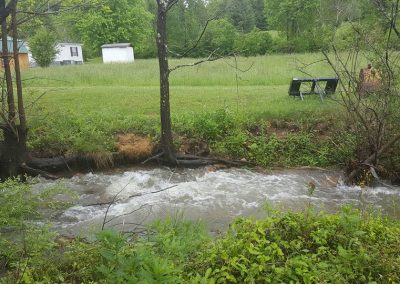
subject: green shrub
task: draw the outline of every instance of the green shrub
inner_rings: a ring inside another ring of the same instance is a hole
[[[234,26],[226,19],[221,19],[210,22],[200,44],[199,48],[203,51],[204,55],[206,56],[215,51],[220,55],[227,55],[231,53],[234,47],[235,40],[237,35],[237,32]]]
[[[100,274],[99,279],[105,283],[184,283],[182,272],[184,268],[201,250],[204,245],[209,239],[202,224],[185,221],[178,217],[175,217],[153,223],[149,228],[151,233],[144,239],[137,239],[135,243],[129,242],[127,238],[120,234],[112,231],[105,231],[98,234],[100,249],[100,253],[102,257],[101,264],[97,267]]]
[[[193,136],[212,142],[217,140],[222,139],[235,129],[241,126],[237,118],[227,109],[219,109],[217,111],[196,116],[192,121],[191,131]]]
[[[42,274],[50,275],[53,267],[52,262],[55,260],[49,257],[55,246],[54,239],[56,234],[50,230],[47,226],[41,226],[33,222],[40,220],[45,220],[45,218],[41,213],[45,210],[47,215],[51,215],[52,212],[65,208],[69,203],[59,201],[56,197],[60,194],[72,194],[60,185],[41,189],[40,192],[33,192],[29,183],[23,183],[17,179],[10,179],[0,183],[0,226],[0,271],[14,270],[15,274],[10,276],[11,279],[22,277],[22,279],[30,279],[36,273],[36,269]]]
[[[149,226],[148,234],[144,237],[124,234],[108,230],[99,232],[95,241],[90,243],[77,239],[66,243],[54,242],[52,234],[47,231],[32,231],[26,243],[30,249],[29,254],[9,266],[13,273],[3,275],[0,281],[19,279],[20,283],[398,283],[400,279],[400,222],[355,210],[350,207],[344,207],[340,213],[334,214],[317,213],[310,207],[305,212],[287,213],[269,211],[269,217],[261,220],[239,219],[232,224],[225,235],[215,240],[210,240],[201,224],[188,222],[176,217],[156,222]]]
[[[270,34],[266,31],[262,31],[256,28],[251,31],[250,33],[244,34],[239,38],[235,41],[235,46],[238,51],[245,56],[249,56],[264,55],[268,52],[272,52],[272,38]]]
[[[400,234],[400,224],[383,218],[374,216],[362,217],[361,212],[345,207],[340,214],[332,215],[325,214],[295,213],[280,214],[274,215],[264,220],[253,221],[248,219],[239,219],[233,224],[225,237],[216,241],[192,266],[201,268],[203,274],[214,279],[216,283],[398,283],[400,279],[400,260],[399,256]]]
[[[360,37],[357,33],[356,29],[360,29],[359,25],[353,23],[345,22],[340,25],[335,34],[333,43],[337,49],[338,50],[348,50],[355,47],[359,45]]]
[[[52,62],[55,58],[58,52],[56,46],[57,40],[55,35],[51,32],[42,27],[29,39],[29,43],[30,51],[32,52],[32,56],[40,67],[48,67]]]

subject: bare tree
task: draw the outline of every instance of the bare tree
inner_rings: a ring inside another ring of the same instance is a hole
[[[379,171],[383,172],[385,161],[395,145],[400,139],[400,130],[398,126],[400,103],[400,91],[397,82],[399,78],[400,64],[398,53],[392,47],[393,37],[400,37],[396,27],[399,9],[399,0],[388,2],[383,6],[382,1],[374,0],[375,6],[380,13],[384,13],[386,21],[384,29],[388,31],[384,41],[371,40],[370,32],[355,26],[353,27],[361,42],[352,50],[345,55],[339,52],[333,47],[333,53],[324,53],[326,60],[341,79],[341,96],[339,101],[346,111],[348,130],[353,132],[357,139],[357,160],[348,164],[346,183],[368,183]],[[374,69],[360,71],[360,61],[367,61],[373,63]],[[372,73],[367,76],[372,76],[376,79],[365,80],[363,73],[367,71]],[[358,46],[362,46],[361,50]]]
[[[160,80],[160,105],[161,127],[161,142],[163,154],[169,164],[175,165],[177,164],[177,160],[173,142],[170,109],[170,100],[169,77],[170,73],[168,61],[167,36],[166,22],[167,20],[167,12],[180,0],[157,0],[157,38],[156,40],[157,44],[159,64]]]
[[[52,178],[52,176],[34,168],[35,163],[28,154],[26,145],[28,128],[24,104],[22,83],[19,56],[18,26],[31,21],[34,17],[47,15],[55,13],[49,7],[54,5],[58,7],[63,1],[56,1],[44,0],[33,11],[18,11],[19,0],[13,0],[6,2],[6,0],[0,0],[0,17],[2,44],[2,52],[0,55],[2,62],[4,74],[4,80],[2,84],[2,92],[8,104],[3,101],[3,106],[0,112],[0,128],[3,132],[3,140],[0,144],[0,178],[12,177],[21,174],[40,174]],[[8,34],[12,35],[12,51],[9,49],[8,38]],[[62,8],[68,11],[77,6]],[[14,91],[16,91],[16,102],[15,100]],[[29,161],[32,166],[27,166]],[[56,11],[58,13],[63,11]]]
[[[145,161],[163,157],[165,162],[171,165],[192,166],[213,164],[216,163],[224,163],[232,165],[240,165],[246,163],[242,161],[232,161],[221,159],[207,158],[188,155],[181,155],[177,154],[174,147],[172,129],[170,105],[169,75],[174,71],[181,68],[193,66],[223,58],[214,51],[211,51],[208,57],[189,64],[182,64],[169,68],[168,57],[170,51],[167,44],[167,30],[166,25],[168,12],[180,0],[157,0],[157,43],[159,64],[160,80],[160,106],[161,128],[161,148],[162,152],[151,158]],[[197,47],[206,30],[209,22],[216,18],[212,18],[207,21],[194,44],[181,54],[174,54],[181,58],[187,55]]]

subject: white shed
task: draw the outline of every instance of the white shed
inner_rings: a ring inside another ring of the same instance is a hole
[[[78,43],[58,43],[57,46],[58,53],[53,63],[57,65],[79,64],[83,64],[83,60],[82,45]]]
[[[130,63],[134,62],[134,53],[132,45],[129,43],[119,43],[115,44],[108,44],[102,45],[102,51],[103,63]]]

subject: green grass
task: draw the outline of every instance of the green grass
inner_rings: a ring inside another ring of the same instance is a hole
[[[58,148],[56,152],[107,151],[114,149],[113,135],[118,132],[134,130],[140,132],[155,134],[158,130],[159,104],[159,84],[158,63],[157,59],[137,60],[132,64],[117,64],[105,65],[97,62],[81,65],[30,69],[23,74],[31,133],[30,146],[35,149],[42,150],[48,147],[46,143]],[[336,104],[328,99],[322,103],[317,96],[309,97],[302,101],[288,96],[287,91],[292,77],[307,77],[298,69],[303,65],[318,61],[322,58],[320,54],[300,54],[298,55],[276,55],[236,59],[239,69],[249,71],[243,72],[234,68],[235,62],[233,58],[223,59],[193,67],[179,69],[171,74],[171,111],[174,123],[185,124],[185,117],[197,116],[223,109],[242,117],[260,118],[270,120],[274,119],[297,120],[307,119],[311,116],[320,117],[337,113]],[[316,77],[335,75],[325,63],[319,62],[309,66],[306,71]],[[170,66],[194,62],[196,59],[170,60]],[[63,146],[57,145],[57,141],[61,141]]]
[[[300,62],[309,63],[321,58],[318,54],[306,54],[304,55],[278,55],[238,59],[238,66],[242,69],[252,68],[247,72],[238,72],[239,80],[237,81],[232,59],[225,59],[215,62],[206,63],[198,67],[181,69],[171,74],[171,95],[172,113],[178,115],[206,110],[210,111],[226,107],[244,113],[266,113],[273,117],[298,116],[297,112],[306,112],[316,110],[330,110],[329,103],[321,104],[318,99],[308,99],[304,102],[291,98],[287,94],[289,83],[292,77],[306,76],[297,70]],[[159,111],[159,86],[158,63],[156,59],[137,60],[132,64],[115,64],[111,65],[93,64],[74,66],[51,67],[46,69],[36,68],[24,73],[25,86],[31,100],[40,95],[45,94],[35,106],[39,107],[44,106],[54,109],[73,109],[83,113],[88,112],[99,111],[104,114],[109,111],[121,114],[157,115]],[[320,63],[306,71],[315,76],[332,76],[333,72],[324,64]],[[171,66],[194,61],[186,58],[183,62],[171,59]]]
[[[42,87],[111,86],[128,86],[132,87],[143,86],[158,86],[158,61],[154,58],[144,60],[137,60],[131,64],[112,64],[104,65],[99,62],[75,66],[61,66],[44,69],[40,68],[32,69],[25,73],[26,86]],[[239,69],[245,70],[251,67],[247,72],[239,72],[239,85],[244,86],[262,86],[287,85],[292,77],[305,77],[304,73],[298,70],[301,66],[323,59],[321,54],[299,54],[297,55],[273,55],[258,57],[241,58],[237,60]],[[235,73],[235,62],[233,58],[227,58],[189,68],[179,69],[171,74],[171,83],[176,86],[236,86]],[[318,63],[310,66],[306,71],[314,76],[333,76],[334,74],[326,64]],[[169,61],[171,67],[180,64],[187,64],[197,61],[195,59],[174,60]]]

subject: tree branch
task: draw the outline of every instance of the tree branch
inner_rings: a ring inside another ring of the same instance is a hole
[[[169,69],[168,72],[170,73],[178,69],[186,67],[192,67],[201,64],[205,62],[210,62],[218,60],[219,59],[223,57],[213,57],[217,50],[216,50],[212,52],[206,59],[200,60],[196,62],[189,64],[184,64],[178,65],[174,67]]]

